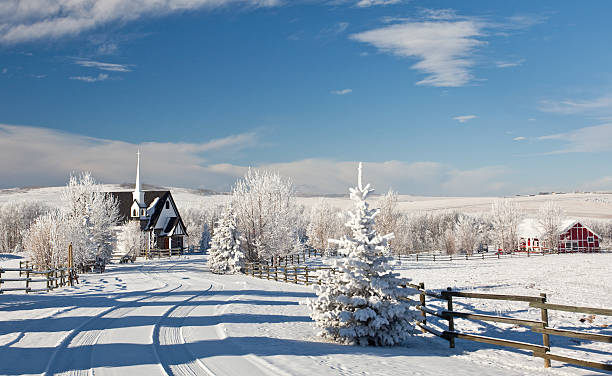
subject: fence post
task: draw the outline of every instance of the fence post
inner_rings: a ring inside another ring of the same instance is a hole
[[[545,308],[541,308],[541,319],[543,323],[543,328],[547,328],[549,323],[548,316],[548,310]],[[544,333],[542,334],[543,340],[543,345],[547,348],[543,351],[546,353],[550,351],[550,339],[549,334]],[[544,368],[551,368],[551,363],[550,359],[544,358]],[[541,293],[540,295],[542,299],[540,303],[546,303],[547,297],[546,293]]]
[[[2,294],[2,269],[0,269],[0,294]],[[21,268],[21,260],[20,262],[20,270]],[[21,275],[21,269],[20,271],[20,277]],[[27,293],[27,288],[26,291]]]
[[[305,283],[307,287],[309,283],[308,274],[308,268],[306,265],[305,270]]]
[[[284,271],[284,282],[288,282],[287,271],[287,264],[285,264]]]
[[[55,287],[56,288],[58,288],[59,287],[58,282],[58,271],[56,268],[54,271]]]
[[[270,280],[270,267],[271,266],[267,265],[267,279]]]
[[[277,281],[278,281],[278,266],[279,265],[275,266],[274,275],[274,280]]]
[[[443,296],[445,295],[447,299],[448,304],[447,306],[448,311],[453,312],[452,296],[448,294],[443,294]],[[448,317],[449,325],[448,323],[449,331],[454,333],[455,330],[454,325],[454,317],[449,315]],[[451,348],[455,348],[455,338],[452,334],[449,338],[449,347]],[[453,290],[449,287],[448,286],[447,291],[451,291]]]
[[[297,267],[294,267],[294,283],[297,284],[298,284],[298,274]]]
[[[262,279],[263,279],[263,275],[262,272],[263,274],[262,268],[262,264],[260,263],[258,264],[259,274],[259,278]]]
[[[420,296],[420,306],[424,308],[426,304],[425,286],[423,282],[421,282],[420,284],[419,282]],[[426,314],[425,312],[421,310],[421,315],[423,318],[422,322],[424,326],[425,324],[426,326]],[[422,332],[426,334],[426,330],[423,328],[421,328]]]
[[[29,287],[30,281],[30,270],[28,269],[26,269],[26,293],[29,293],[30,289],[30,285]]]
[[[416,255],[416,262],[420,261],[418,259],[418,252]]]

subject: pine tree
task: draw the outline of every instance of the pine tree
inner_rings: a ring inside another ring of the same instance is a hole
[[[221,216],[215,229],[210,245],[208,264],[212,272],[225,274],[230,273],[237,273],[241,271],[244,263],[244,254],[241,248],[241,243],[242,239],[236,227],[236,216],[230,203],[226,209]]]
[[[394,234],[379,236],[374,229],[377,210],[370,209],[366,199],[371,190],[369,185],[362,187],[361,172],[362,166],[360,162],[359,169],[358,187],[350,189],[350,197],[355,203],[355,210],[350,212],[346,226],[352,230],[352,235],[335,241],[339,247],[338,252],[345,257],[334,264],[338,271],[321,271],[319,275],[322,284],[314,287],[318,297],[307,302],[316,325],[322,329],[318,335],[339,342],[349,344],[387,346],[401,343],[415,331],[412,322],[416,320],[416,311],[411,308],[412,304],[399,298],[407,296],[406,290],[398,286],[409,280],[398,278],[396,273],[391,273],[389,266],[390,259],[387,242]]]

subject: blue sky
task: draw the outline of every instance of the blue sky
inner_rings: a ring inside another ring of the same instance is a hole
[[[612,190],[612,35],[609,24],[612,3],[594,0],[586,5],[568,1],[469,2],[378,0],[329,1],[237,0],[167,0],[74,2],[66,0],[40,0],[34,3],[9,0],[0,6],[0,187],[64,184],[70,171],[90,170],[103,182],[133,181],[135,151],[142,148],[144,181],[155,184],[225,190],[250,166],[275,169],[292,178],[300,190],[319,193],[342,192],[354,181],[356,161],[365,161],[365,175],[380,192],[391,187],[403,193],[434,195],[505,195],[543,191]]]

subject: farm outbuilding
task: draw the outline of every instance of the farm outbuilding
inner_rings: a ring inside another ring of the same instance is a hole
[[[577,220],[564,220],[561,226],[562,230],[558,234],[559,238],[558,247],[558,252],[596,252],[600,250],[600,246],[601,236]],[[536,219],[526,219],[521,222],[518,228],[519,241],[518,248],[521,251],[537,252],[546,251],[551,251],[550,247],[542,238],[542,231],[539,227]]]

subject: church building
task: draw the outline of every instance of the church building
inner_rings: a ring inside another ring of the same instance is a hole
[[[121,219],[124,223],[128,221],[139,221],[141,229],[146,235],[148,249],[183,249],[187,243],[186,239],[188,235],[186,227],[183,222],[177,207],[170,191],[144,191],[141,186],[140,175],[140,152],[138,152],[136,179],[134,191],[110,192],[117,200],[119,204],[119,210]]]

